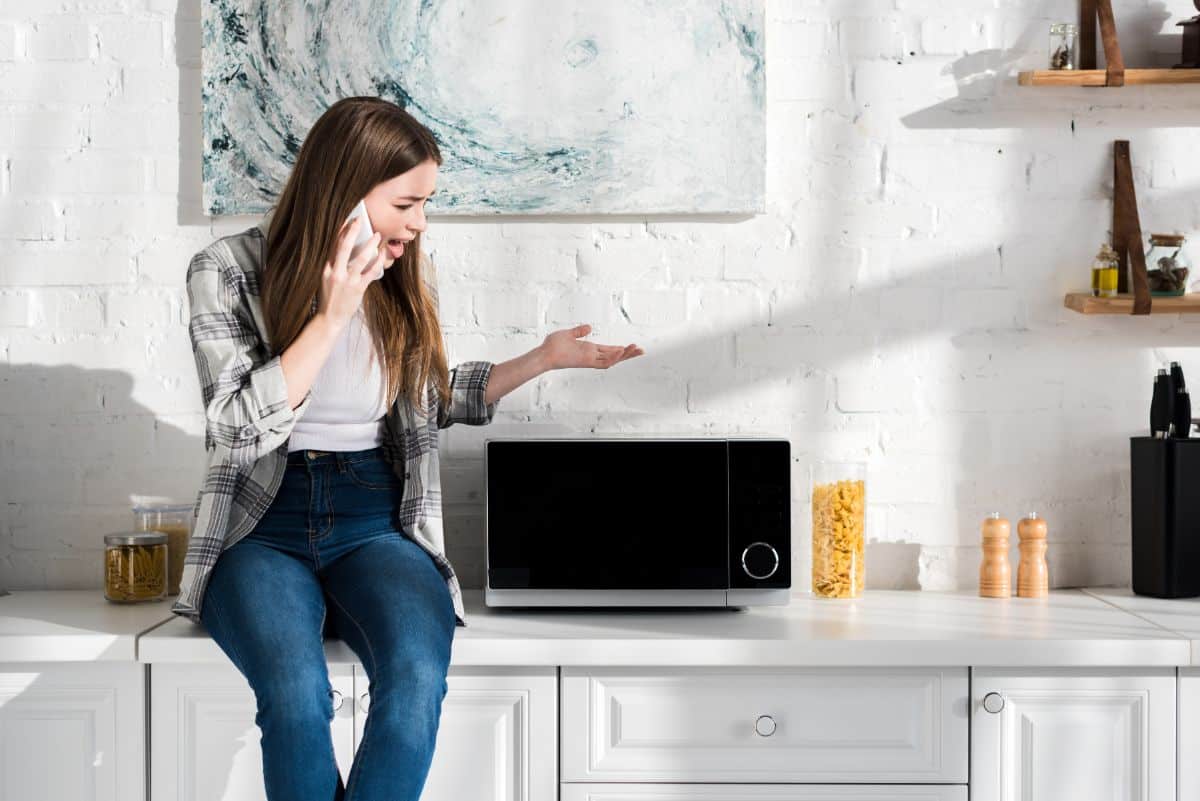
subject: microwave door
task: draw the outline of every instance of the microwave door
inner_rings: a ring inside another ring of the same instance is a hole
[[[538,441],[489,441],[487,479],[488,584],[495,589],[695,589],[726,588],[728,580],[728,510],[727,443],[716,441]]]

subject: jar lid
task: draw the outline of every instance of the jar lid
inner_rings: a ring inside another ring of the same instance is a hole
[[[1178,247],[1183,245],[1186,239],[1185,235],[1177,234],[1151,234],[1149,238],[1151,245],[1170,247]]]
[[[108,534],[104,535],[104,541],[106,545],[139,545],[143,546],[167,543],[168,539],[167,535],[160,532],[154,531],[150,532],[125,532]]]
[[[129,499],[133,513],[154,512],[166,512],[189,511],[193,510],[193,504],[175,497],[160,495],[130,494]]]
[[[185,512],[189,513],[193,511],[194,507],[191,503],[155,503],[153,504],[141,504],[132,506],[132,513],[137,514],[150,512],[171,513],[181,513]]]

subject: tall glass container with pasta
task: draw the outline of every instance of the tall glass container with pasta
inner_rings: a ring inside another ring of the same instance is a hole
[[[819,462],[811,467],[812,545],[812,593],[818,597],[839,598],[855,598],[861,595],[865,582],[865,506],[866,464],[859,462]]]
[[[168,570],[167,575],[167,595],[179,595],[185,558],[193,522],[193,505],[188,503],[177,503],[148,496],[135,496],[137,500],[133,507],[134,531],[157,531],[167,535]]]

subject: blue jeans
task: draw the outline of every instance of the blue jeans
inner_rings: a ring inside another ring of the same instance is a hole
[[[204,595],[200,618],[210,634],[248,681],[255,694],[266,790],[269,801],[418,801],[432,761],[456,621],[449,589],[429,554],[394,526],[402,484],[378,448],[354,452],[297,451],[289,455],[280,492],[254,530],[220,555]],[[337,768],[331,736],[332,693],[323,646],[323,633],[339,637],[355,652],[367,672],[371,702],[364,733],[344,788]]]

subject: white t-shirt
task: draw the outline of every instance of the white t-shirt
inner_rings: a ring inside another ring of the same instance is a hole
[[[383,439],[382,421],[388,409],[384,396],[383,374],[361,307],[343,331],[313,384],[311,403],[295,424],[288,445],[289,452],[307,449],[329,451],[358,451],[380,446]]]

